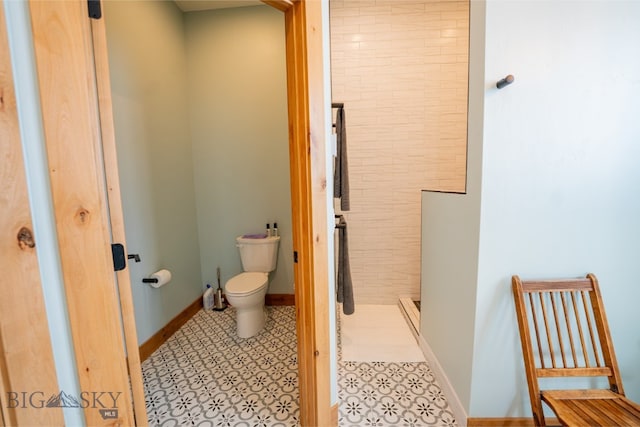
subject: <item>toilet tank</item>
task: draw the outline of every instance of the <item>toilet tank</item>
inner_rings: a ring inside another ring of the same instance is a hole
[[[277,236],[276,237],[258,238],[256,239],[240,237],[236,238],[238,248],[244,272],[270,272],[275,270],[277,262],[278,244],[281,237]]]

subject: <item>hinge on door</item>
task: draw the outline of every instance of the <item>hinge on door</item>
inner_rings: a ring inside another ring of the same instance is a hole
[[[294,263],[298,263],[298,252],[296,251],[293,252],[293,257]]]
[[[102,17],[101,8],[101,1],[99,0],[87,0],[88,4],[88,16],[91,18],[95,19],[99,19]]]
[[[114,271],[120,271],[126,269],[126,258],[123,244],[116,243],[111,245],[114,268]]]

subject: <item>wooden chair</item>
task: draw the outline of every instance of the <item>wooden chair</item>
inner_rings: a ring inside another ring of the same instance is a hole
[[[625,397],[622,383],[596,277],[591,273],[585,278],[565,280],[523,281],[517,276],[513,276],[512,283],[527,380],[535,426],[545,426],[542,402],[546,403],[553,411],[563,426],[640,426],[640,406]],[[540,379],[551,377],[607,377],[610,389],[540,390]]]

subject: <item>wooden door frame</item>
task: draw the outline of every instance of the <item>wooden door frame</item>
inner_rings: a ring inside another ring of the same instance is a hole
[[[330,333],[329,329],[327,199],[325,106],[329,101],[324,98],[322,12],[322,2],[318,0],[262,0],[285,13],[285,22],[291,191],[293,238],[293,246],[298,255],[298,261],[294,266],[299,376],[300,410],[300,421],[302,426],[329,426],[338,424],[330,398]]]
[[[106,183],[108,195],[112,240],[123,245],[125,255],[127,252],[124,217],[120,187],[113,114],[113,106],[105,21],[104,19],[91,19],[91,28],[96,76],[96,80],[100,126]],[[132,391],[134,412],[137,426],[147,426],[148,422],[146,410],[144,388],[136,326],[130,275],[127,268],[116,273],[118,283],[120,307],[122,315],[125,344],[127,350],[127,361]]]
[[[337,423],[330,399],[330,352],[327,229],[325,129],[324,105],[330,101],[324,99],[323,74],[322,5],[319,0],[262,0],[266,4],[284,12],[287,73],[287,86],[293,247],[298,254],[298,262],[294,264],[300,403],[300,422],[302,426],[329,426]],[[103,145],[113,236],[124,243],[124,222],[121,204],[108,70],[108,56],[104,24],[102,20],[93,22],[94,52],[97,70]],[[126,294],[121,301],[124,311],[133,305]],[[127,273],[117,277],[130,287]],[[140,362],[134,359],[131,372],[137,377],[135,366]],[[132,311],[128,323],[125,315],[125,330],[133,321]],[[137,397],[134,389],[134,403],[145,401]]]
[[[262,0],[266,4],[284,12],[287,73],[287,85],[293,245],[299,261],[294,266],[299,375],[300,419],[301,426],[328,426],[337,424],[330,400],[330,367],[327,228],[325,129],[324,105],[330,101],[324,99],[323,74],[322,5],[319,0]],[[121,204],[108,70],[108,54],[103,20],[92,22],[102,133],[106,178],[109,192],[112,233],[117,241],[124,242],[124,221]],[[129,323],[125,314],[125,331],[131,327],[134,333],[132,302],[126,294],[121,301],[124,310],[132,307]],[[130,287],[128,273],[117,277]],[[135,366],[140,364],[135,359],[131,368],[132,376],[138,376]],[[144,395],[141,400],[134,391],[134,403],[144,402]]]

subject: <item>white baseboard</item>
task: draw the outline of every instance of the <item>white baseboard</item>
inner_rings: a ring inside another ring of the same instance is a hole
[[[418,340],[421,349],[440,386],[455,417],[457,425],[460,427],[467,427],[467,414],[458,396],[445,373],[437,358],[424,338],[420,333]]]

